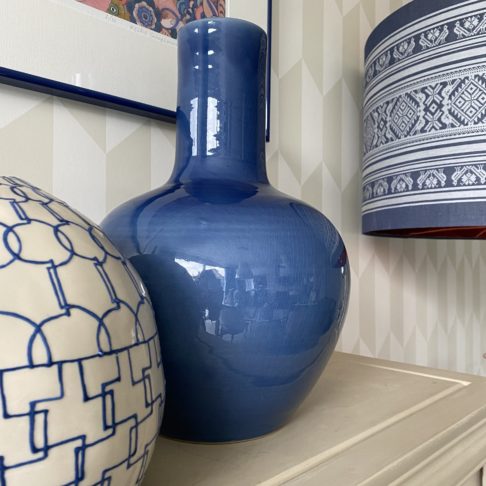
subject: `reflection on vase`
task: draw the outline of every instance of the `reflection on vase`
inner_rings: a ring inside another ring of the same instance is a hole
[[[222,441],[246,439],[267,433],[285,424],[315,383],[334,349],[345,315],[349,292],[349,268],[344,244],[334,226],[316,210],[277,191],[268,182],[265,166],[265,33],[255,25],[233,19],[193,22],[181,31],[179,42],[180,67],[176,165],[168,184],[121,206],[111,213],[103,223],[104,229],[139,271],[147,286],[153,303],[160,335],[167,383],[167,400],[162,432],[173,437],[195,441]]]
[[[344,245],[332,225],[315,210],[283,195],[268,185],[255,185],[234,205],[235,188],[227,183],[217,191],[222,201],[226,191],[232,192],[232,202],[214,204],[199,191],[189,191],[185,185],[171,184],[135,201],[103,225],[129,257],[148,287],[158,321],[167,380],[167,404],[163,432],[171,436],[208,441],[233,440],[260,435],[285,423],[316,381],[335,346],[346,309],[349,286],[348,264]],[[121,238],[116,234],[121,228],[132,229]]]

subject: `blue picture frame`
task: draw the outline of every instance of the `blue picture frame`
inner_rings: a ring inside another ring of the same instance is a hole
[[[145,103],[126,97],[121,97],[106,92],[56,80],[11,68],[3,62],[0,55],[0,83],[74,100],[157,120],[169,123],[176,123],[176,112],[168,107]],[[266,134],[267,141],[270,141],[270,113],[271,91],[271,58],[272,36],[272,0],[267,0],[267,24],[268,42],[267,75],[266,88],[267,94],[266,101],[267,105]],[[2,43],[0,39],[0,51]]]

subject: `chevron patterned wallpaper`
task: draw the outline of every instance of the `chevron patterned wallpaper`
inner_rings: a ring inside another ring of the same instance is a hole
[[[268,146],[268,166],[271,180],[279,189],[303,199],[323,211],[341,231],[347,245],[352,265],[352,293],[348,316],[338,348],[343,351],[486,375],[486,306],[481,304],[481,296],[486,295],[486,242],[396,240],[365,237],[360,234],[360,169],[361,147],[360,112],[364,42],[372,28],[382,19],[406,2],[398,0],[274,0],[272,92],[272,139]],[[133,116],[0,85],[0,174],[23,177],[66,200],[96,221],[100,221],[107,212],[124,200],[165,182],[172,168],[175,137],[174,127]]]

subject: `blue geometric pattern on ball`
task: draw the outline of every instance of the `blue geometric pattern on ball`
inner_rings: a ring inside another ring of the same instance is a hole
[[[0,177],[0,285],[2,289],[0,298],[0,486],[34,484],[99,485],[140,484],[152,452],[162,416],[164,400],[161,356],[150,301],[138,276],[97,226],[59,200],[22,180],[12,177]]]

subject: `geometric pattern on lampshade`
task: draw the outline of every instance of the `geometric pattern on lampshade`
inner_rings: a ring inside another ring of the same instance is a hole
[[[370,35],[365,48],[365,85],[363,118],[364,140],[362,219],[364,234],[386,236],[465,238],[486,238],[486,0],[414,0],[385,19]]]

